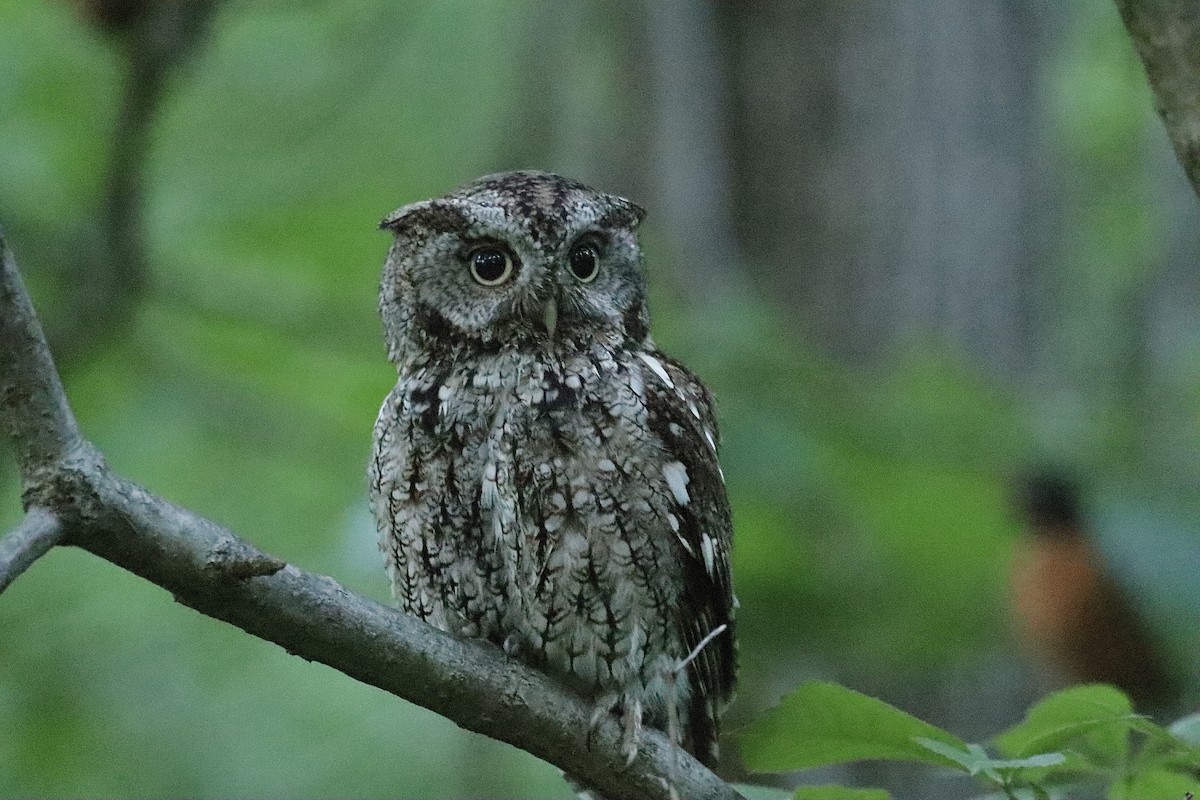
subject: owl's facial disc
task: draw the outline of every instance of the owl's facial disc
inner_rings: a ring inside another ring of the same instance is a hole
[[[549,173],[515,172],[488,176],[461,187],[443,197],[411,204],[387,216],[381,226],[393,232],[397,239],[385,270],[381,309],[393,352],[403,351],[411,333],[512,348],[560,348],[592,338],[640,341],[646,336],[645,277],[635,230],[645,212],[629,201]]]

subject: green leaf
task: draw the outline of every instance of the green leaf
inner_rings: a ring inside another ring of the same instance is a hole
[[[918,744],[915,739],[920,737],[962,749],[967,745],[951,734],[916,718],[882,701],[834,684],[813,681],[803,684],[782,700],[779,705],[741,731],[738,736],[744,762],[752,770],[762,772],[784,772],[863,759],[907,760],[942,766],[953,765],[953,761]]]
[[[1135,775],[1127,782],[1114,783],[1109,789],[1108,796],[1111,800],[1181,800],[1189,793],[1195,794],[1200,792],[1200,780],[1193,775],[1167,770],[1152,770]]]
[[[824,785],[822,786],[805,786],[797,788],[792,796],[794,800],[890,800],[890,795],[886,790],[875,788],[856,788],[834,785]]]
[[[1019,759],[1050,751],[1061,750],[1069,742],[1087,736],[1089,748],[1108,764],[1121,764],[1128,756],[1128,731],[1141,723],[1142,718],[1133,713],[1128,697],[1114,687],[1097,684],[1074,687],[1051,695],[1030,709],[1024,721],[996,737],[994,741],[999,751],[1006,756]]]
[[[1056,752],[1049,752],[1016,759],[992,759],[989,764],[997,769],[1017,769],[1042,768],[1061,765],[1066,761],[1066,755]]]
[[[986,753],[974,745],[968,745],[966,749],[960,749],[942,742],[922,737],[915,737],[914,741],[921,746],[933,752],[943,756],[962,767],[968,774],[973,776],[979,772],[982,764],[988,760]]]
[[[983,773],[996,782],[1002,782],[999,771],[1032,768],[1041,768],[1060,765],[1066,761],[1066,757],[1060,753],[1044,753],[1017,759],[997,759],[990,757],[982,747],[976,744],[968,744],[964,751],[938,741],[918,737],[914,740],[922,746],[957,763],[971,776]]]

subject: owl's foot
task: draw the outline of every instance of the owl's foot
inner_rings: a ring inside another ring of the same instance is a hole
[[[637,754],[642,727],[642,706],[640,700],[628,698],[623,705],[621,714],[624,733],[622,740],[622,751],[626,758],[626,767],[632,763]]]
[[[589,724],[588,741],[589,747],[592,736],[603,719],[612,711],[620,716],[623,731],[621,749],[626,758],[626,765],[631,764],[636,757],[638,751],[643,719],[643,710],[640,700],[626,694],[623,700],[612,694],[601,697],[597,702]]]

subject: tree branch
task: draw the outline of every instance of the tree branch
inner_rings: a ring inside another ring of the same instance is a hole
[[[216,524],[173,505],[112,473],[94,447],[81,439],[14,261],[5,249],[0,304],[0,415],[22,463],[26,506],[49,509],[68,533],[66,542],[89,551],[170,591],[180,602],[280,646],[304,659],[320,662],[449,718],[464,728],[510,743],[554,764],[610,798],[670,798],[669,775],[681,797],[734,800],[739,794],[658,732],[646,730],[634,763],[625,767],[619,722],[609,715],[589,737],[590,704],[546,676],[506,657],[499,649],[482,642],[457,638],[349,591],[329,578],[307,573],[257,549]],[[37,509],[18,531],[43,542],[48,533]]]
[[[111,36],[122,63],[123,76],[120,103],[110,141],[95,236],[89,236],[87,264],[65,264],[63,279],[69,313],[50,328],[62,364],[73,363],[113,336],[124,332],[134,317],[133,309],[142,301],[151,278],[145,231],[144,208],[153,130],[162,107],[170,81],[200,48],[220,7],[220,0],[160,0],[154,2],[91,4],[89,17]]]
[[[1200,196],[1200,6],[1191,0],[1115,0],[1122,20],[1144,65],[1150,86],[1154,93],[1156,107],[1165,125],[1179,160],[1183,166],[1195,192]]]
[[[83,442],[70,409],[41,328],[2,230],[0,231],[0,360],[0,428],[12,444],[21,472],[24,498],[35,485],[45,480],[45,472]]]
[[[20,525],[0,542],[0,594],[4,591],[13,581],[39,558],[63,540],[63,529],[58,520],[52,513],[40,508],[35,508],[30,510]]]

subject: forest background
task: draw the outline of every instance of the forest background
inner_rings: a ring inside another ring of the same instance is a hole
[[[717,394],[735,522],[742,690],[729,725],[748,720],[804,678],[825,677],[882,697],[973,741],[1012,723],[1049,687],[1012,635],[1005,574],[1018,527],[1010,506],[1012,477],[1032,463],[1066,464],[1091,488],[1104,552],[1177,652],[1194,652],[1200,407],[1200,249],[1195,200],[1157,119],[1143,73],[1112,4],[879,0],[864,3],[512,2],[222,3],[181,48],[141,50],[79,9],[107,5],[0,0],[0,218],[44,320],[80,424],[116,469],[175,501],[247,534],[266,549],[381,600],[388,594],[365,501],[365,462],[374,415],[395,374],[384,356],[374,303],[387,237],[373,227],[388,210],[489,171],[530,166],[555,170],[634,199],[651,210],[645,229],[656,341],[697,370]],[[58,548],[5,593],[0,613],[0,795],[568,796],[555,768],[169,602],[160,590],[79,551]],[[909,769],[865,766],[820,777],[922,793],[931,777]],[[0,528],[18,520],[17,474],[0,469]]]

